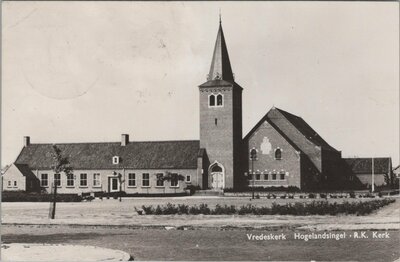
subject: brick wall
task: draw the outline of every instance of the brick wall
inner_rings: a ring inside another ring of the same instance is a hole
[[[297,152],[273,127],[267,122],[262,123],[256,131],[245,141],[249,165],[247,172],[251,172],[251,161],[249,157],[250,149],[255,148],[258,152],[258,160],[254,162],[254,171],[261,174],[261,180],[255,180],[255,186],[296,186],[300,188],[301,184],[300,156],[300,152]],[[279,148],[281,150],[282,156],[280,160],[275,159],[275,150]],[[284,172],[286,177],[282,180],[280,179],[280,172]],[[277,180],[272,180],[272,173],[277,173]],[[269,174],[268,180],[264,180],[264,174]],[[253,181],[252,180],[248,182],[252,185]]]

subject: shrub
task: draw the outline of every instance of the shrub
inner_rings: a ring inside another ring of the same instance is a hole
[[[379,192],[378,195],[379,198],[382,198],[383,194],[382,196],[382,192]]]
[[[286,194],[282,195],[279,197],[282,199],[286,199]]]
[[[52,194],[42,193],[38,193],[19,191],[6,191],[2,192],[2,202],[49,202],[53,200],[54,195]],[[56,199],[57,202],[80,202],[82,201],[82,197],[77,194],[57,194]]]
[[[155,209],[151,206],[142,206],[143,210],[147,216],[152,214],[161,215],[184,214],[191,214],[195,215],[199,214],[210,215],[230,215],[235,214],[244,215],[248,214],[257,215],[268,215],[272,214],[287,215],[327,215],[348,214],[365,215],[396,201],[393,199],[381,199],[379,200],[373,200],[365,202],[351,202],[345,201],[342,203],[330,203],[327,201],[313,201],[309,203],[295,202],[297,203],[288,203],[284,205],[273,203],[271,207],[259,207],[249,204],[237,208],[233,205],[229,206],[224,204],[224,206],[217,204],[215,208],[211,210],[206,204],[200,204],[200,206],[194,206],[190,207],[184,204],[176,206],[169,203],[164,206],[157,206]]]
[[[354,192],[352,190],[349,194],[350,198],[355,198],[356,196]]]
[[[309,193],[308,196],[308,198],[312,198],[311,199],[315,198],[315,194],[313,193]]]
[[[319,194],[320,198],[322,198],[326,199],[327,197],[327,195],[323,193],[321,193]]]
[[[186,190],[190,190],[190,195],[193,195],[196,191],[201,189],[202,188],[198,185],[194,186],[196,185],[189,185],[184,189]]]

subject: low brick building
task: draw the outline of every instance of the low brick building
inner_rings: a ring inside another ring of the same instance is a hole
[[[73,174],[56,174],[52,169],[52,160],[53,144],[29,144],[30,139],[26,136],[24,147],[14,164],[4,174],[5,190],[27,190],[23,177],[36,178],[36,185],[49,192],[52,184],[57,184],[59,193],[106,192],[114,192],[123,191],[129,194],[137,193],[141,194],[154,193],[176,193],[183,192],[187,185],[202,185],[201,172],[202,166],[198,167],[198,163],[202,163],[200,154],[199,141],[178,141],[130,142],[128,135],[122,134],[121,142],[101,143],[74,143],[54,144],[60,149],[62,156],[67,157],[73,170]],[[184,180],[163,180],[158,178],[170,174],[178,174]],[[24,166],[24,172],[17,176],[17,170],[21,170]],[[18,181],[12,183],[9,188],[10,181]]]
[[[372,185],[372,181],[374,181],[375,186],[382,186],[386,185],[393,176],[391,158],[387,157],[380,157],[376,158],[343,158],[346,172],[349,182],[353,184],[353,187],[358,188],[370,188]]]

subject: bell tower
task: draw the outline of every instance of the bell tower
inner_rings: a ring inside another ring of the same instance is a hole
[[[242,132],[242,88],[235,81],[230,62],[221,22],[220,19],[219,26],[209,73],[206,82],[199,86],[200,98],[200,147],[205,149],[209,160],[210,165],[207,170],[203,170],[203,176],[207,176],[206,180],[209,188],[217,189],[237,187],[240,182],[241,170],[240,162],[241,158]]]

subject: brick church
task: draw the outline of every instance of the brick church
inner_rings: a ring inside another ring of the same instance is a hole
[[[200,126],[200,140],[184,141],[130,141],[128,134],[122,134],[120,142],[98,143],[60,143],[55,145],[61,150],[62,155],[68,157],[74,174],[56,174],[52,171],[51,144],[32,144],[29,137],[24,137],[24,146],[16,160],[3,174],[3,190],[35,190],[39,187],[48,191],[53,183],[58,186],[59,193],[110,192],[124,191],[129,194],[149,194],[182,192],[190,185],[206,189],[218,190],[230,188],[238,189],[249,186],[261,187],[280,186],[286,187],[293,186],[306,191],[344,183],[341,170],[341,152],[332,147],[313,130],[302,118],[278,108],[274,107],[243,137],[242,132],[242,95],[243,89],[234,78],[222,27],[220,22],[207,81],[199,86]],[[170,174],[180,175],[180,179],[163,180],[159,178]],[[251,162],[249,153],[252,149],[258,156]]]

